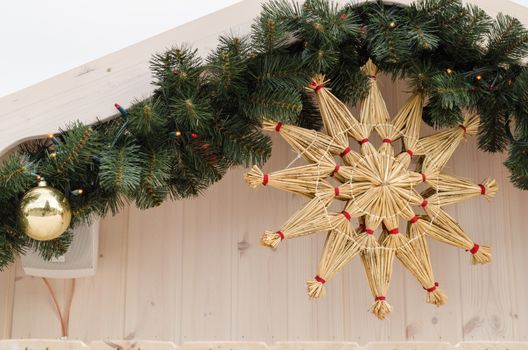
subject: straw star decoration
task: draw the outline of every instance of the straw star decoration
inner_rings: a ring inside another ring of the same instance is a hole
[[[275,249],[281,241],[323,231],[327,232],[322,254],[315,278],[307,283],[309,297],[314,298],[324,295],[324,284],[355,256],[360,255],[374,300],[371,311],[382,320],[392,309],[386,299],[392,272],[393,261],[396,257],[427,292],[426,302],[440,306],[448,299],[434,278],[426,237],[432,238],[465,250],[471,254],[473,263],[485,263],[491,260],[490,247],[475,244],[443,207],[480,195],[489,199],[495,195],[497,188],[495,181],[488,179],[479,184],[463,178],[442,173],[444,167],[462,140],[478,131],[479,116],[469,115],[459,126],[420,138],[424,97],[420,90],[411,95],[394,118],[390,117],[376,80],[377,67],[370,61],[362,68],[369,78],[369,93],[361,103],[359,119],[355,118],[349,109],[327,89],[322,75],[315,76],[307,89],[314,93],[320,110],[326,133],[267,120],[263,121],[263,129],[278,132],[300,156],[304,158],[309,164],[265,174],[256,165],[244,177],[250,186],[270,186],[310,198],[307,204],[293,215],[278,231],[265,231],[261,240],[264,245]],[[331,212],[329,207],[335,200],[344,202],[342,212]],[[371,141],[373,130],[379,137],[381,144],[377,149]],[[394,147],[395,141],[401,141],[404,150],[397,154]],[[350,149],[350,139],[357,141],[359,150]],[[399,231],[402,224],[407,226],[406,234]],[[425,188],[419,192],[419,185]]]

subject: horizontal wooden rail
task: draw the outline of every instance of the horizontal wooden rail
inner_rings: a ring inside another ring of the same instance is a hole
[[[364,346],[348,342],[279,342],[273,345],[268,345],[262,342],[189,342],[179,346],[170,342],[133,340],[125,341],[95,341],[87,345],[80,341],[48,340],[6,340],[0,341],[0,350],[85,350],[89,349],[96,350],[108,350],[112,349],[125,350],[174,350],[178,349],[185,350],[446,350],[450,349],[467,350],[528,350],[528,342],[464,342],[454,345],[444,342],[389,342],[369,343]]]

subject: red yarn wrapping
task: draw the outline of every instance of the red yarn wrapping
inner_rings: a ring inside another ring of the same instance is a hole
[[[280,132],[281,126],[282,128],[282,123],[280,122],[278,122],[275,127],[275,131]]]
[[[335,187],[334,189],[335,195],[336,197],[340,195],[340,191],[339,187]]]
[[[486,193],[486,187],[482,184],[478,184],[478,185],[480,188],[480,193],[481,195],[485,195]]]
[[[351,215],[346,211],[342,211],[343,216],[345,216],[345,217],[349,222],[351,219]]]
[[[309,85],[313,87],[315,92],[317,93],[319,90],[325,86],[324,83],[318,84],[317,84],[313,81],[311,81]]]
[[[317,275],[313,278],[317,281],[323,284],[326,283],[326,280],[318,275]]]
[[[375,301],[382,301],[386,300],[386,297],[384,296],[376,296],[375,299]]]
[[[406,153],[410,156],[412,157],[414,153],[413,152],[413,151],[409,149],[405,151],[407,152]]]
[[[265,187],[268,184],[269,180],[269,176],[268,174],[264,174],[263,177],[262,185],[263,184]]]
[[[392,143],[392,139],[388,138],[384,138],[383,141],[383,143]]]
[[[474,245],[469,252],[474,255],[475,254],[477,253],[480,247],[479,245],[475,243]]]
[[[358,142],[361,144],[368,142],[369,142],[369,139],[367,138],[363,138],[365,139],[362,139]]]
[[[346,147],[340,154],[340,157],[343,157],[350,152],[350,147]]]
[[[426,207],[428,205],[428,201],[424,199],[421,204],[422,207]]]
[[[415,215],[414,217],[409,220],[409,222],[413,224],[417,222],[419,220],[419,216],[417,216]]]
[[[366,229],[366,231],[365,232],[370,235],[374,234],[374,230],[370,229]]]
[[[393,228],[395,229],[391,229],[389,232],[389,234],[394,235],[399,233],[399,228]]]
[[[282,231],[278,230],[280,231],[275,232],[280,236],[281,240],[284,240],[285,238],[284,233],[283,235]]]
[[[420,173],[422,178],[422,182],[426,182],[426,175],[424,173]]]
[[[333,171],[330,176],[334,176],[335,174],[339,172],[340,168],[340,166],[338,165],[336,165]]]
[[[433,286],[429,288],[424,288],[426,291],[430,293],[435,291],[439,285],[438,282],[435,282]]]

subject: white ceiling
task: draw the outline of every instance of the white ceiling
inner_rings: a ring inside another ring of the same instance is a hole
[[[16,91],[77,66],[167,30],[235,3],[242,0],[197,0],[191,1],[175,0],[81,0],[18,0],[14,1],[0,1],[0,33],[2,33],[2,48],[0,58],[0,97]],[[528,6],[528,0],[512,0],[518,3]]]
[[[0,28],[2,48],[0,58],[0,97],[11,93],[97,58],[192,20],[236,3],[241,0],[196,0],[192,1],[176,0],[51,0],[17,0],[15,1],[0,1]]]

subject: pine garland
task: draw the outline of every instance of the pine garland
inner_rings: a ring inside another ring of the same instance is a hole
[[[416,91],[427,97],[424,109],[424,121],[439,127],[456,125],[462,121],[463,111],[469,110],[481,115],[478,144],[482,150],[492,152],[508,150],[509,156],[505,164],[511,172],[511,180],[519,188],[528,190],[528,67],[521,61],[528,55],[528,32],[517,19],[501,14],[494,20],[476,6],[463,4],[461,0],[420,0],[407,7],[374,3],[340,5],[326,0],[308,0],[301,5],[283,0],[274,0],[266,3],[247,37],[226,36],[220,38],[218,47],[203,60],[195,50],[183,45],[154,55],[150,63],[156,89],[151,97],[134,103],[109,121],[87,126],[76,123],[49,139],[24,145],[18,153],[7,158],[0,166],[0,269],[10,264],[17,255],[35,247],[46,258],[62,254],[68,246],[71,234],[46,243],[32,241],[21,230],[15,217],[22,195],[33,186],[37,176],[44,176],[50,185],[66,193],[74,214],[71,227],[95,217],[118,211],[126,202],[133,201],[142,209],[160,205],[165,199],[179,199],[196,195],[221,178],[230,167],[263,163],[268,159],[271,149],[271,140],[260,132],[259,125],[264,118],[316,129],[322,124],[313,100],[305,89],[311,76],[317,73],[325,75],[334,94],[343,101],[353,104],[366,96],[369,78],[359,69],[370,57],[383,73],[408,80]]]

